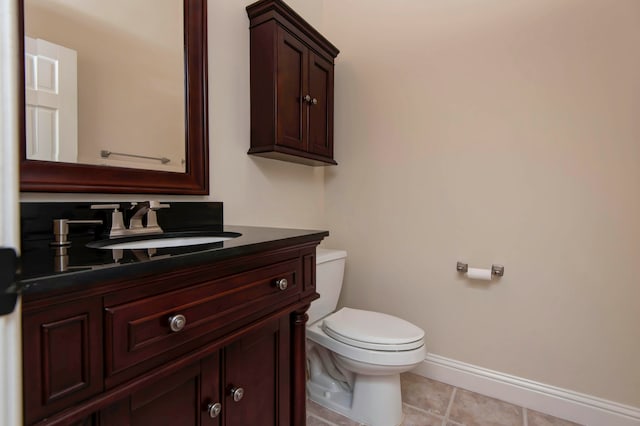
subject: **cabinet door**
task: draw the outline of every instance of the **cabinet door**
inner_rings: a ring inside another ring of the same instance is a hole
[[[214,355],[157,381],[110,406],[100,412],[100,426],[197,426],[201,425],[210,426],[220,426],[220,415],[211,418],[207,405],[218,401],[219,387],[219,365],[218,356]]]
[[[308,138],[309,142],[308,150],[312,153],[329,157],[333,157],[333,65],[329,61],[318,55],[310,52],[309,73],[309,92],[312,99],[309,105],[309,117],[308,130],[309,134]]]
[[[35,312],[25,311],[23,318],[23,341],[24,351],[23,360],[24,406],[25,424],[30,424],[37,420],[77,403],[100,392],[103,388],[102,371],[102,340],[101,301],[99,297],[76,302],[71,302]]]
[[[305,136],[308,109],[303,97],[309,93],[306,79],[308,63],[308,49],[295,37],[282,28],[278,26],[277,41],[277,79],[276,100],[277,144],[301,150],[307,150],[307,142]]]
[[[290,338],[288,316],[275,320],[260,329],[233,343],[224,349],[225,400],[222,405],[226,426],[290,426]],[[242,398],[234,398],[233,391],[242,388]]]

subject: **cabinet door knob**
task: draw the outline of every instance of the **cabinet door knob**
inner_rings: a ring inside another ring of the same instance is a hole
[[[234,387],[230,390],[230,394],[233,398],[234,402],[238,402],[243,398],[244,394],[244,389],[241,387]]]
[[[318,100],[315,98],[314,97],[311,101],[311,102],[313,105],[317,105],[318,104]]]
[[[308,103],[311,102],[311,96],[308,94],[304,96],[303,99],[304,101]]]
[[[275,284],[277,288],[283,291],[287,289],[288,287],[288,280],[285,278],[280,278],[275,281]]]
[[[186,324],[186,319],[184,315],[178,314],[180,315],[176,315],[169,317],[169,323],[170,329],[174,332],[178,332],[182,330],[185,326]]]
[[[220,414],[222,407],[221,403],[217,402],[215,403],[211,403],[207,406],[207,410],[210,417],[211,418],[215,418]]]

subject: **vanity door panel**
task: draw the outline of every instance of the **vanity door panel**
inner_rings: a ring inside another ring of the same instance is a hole
[[[277,119],[277,143],[282,145],[301,150],[307,150],[306,124],[307,120],[307,106],[303,98],[308,92],[308,87],[306,78],[308,62],[308,49],[295,37],[282,28],[278,26],[277,85],[278,96],[276,97],[277,107],[276,113]]]
[[[102,391],[103,387],[102,372],[102,339],[101,298],[93,298],[75,302],[55,305],[47,309],[32,312],[27,309],[23,316],[23,363],[25,424],[31,424],[36,420],[89,397]]]
[[[224,392],[223,409],[226,426],[242,425],[263,426],[290,426],[290,371],[291,371],[289,318],[286,316],[270,322],[256,331],[227,346],[223,351]],[[238,400],[234,396],[233,390],[242,388],[242,398]]]
[[[157,381],[102,410],[99,414],[100,426],[220,426],[221,414],[211,418],[208,411],[208,404],[219,400],[219,357],[216,353],[169,376]]]
[[[310,152],[326,157],[333,158],[333,113],[334,69],[332,63],[318,54],[311,53],[309,63],[309,91],[313,100],[309,105],[308,136],[308,148]]]

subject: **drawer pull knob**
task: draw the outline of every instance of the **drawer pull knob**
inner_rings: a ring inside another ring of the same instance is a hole
[[[185,328],[186,323],[186,319],[184,315],[176,315],[169,317],[169,323],[170,329],[174,332],[178,332]]]
[[[217,402],[215,403],[211,403],[207,406],[207,410],[210,417],[211,418],[215,418],[220,414],[222,407],[221,403]]]
[[[244,389],[241,387],[234,387],[230,390],[230,394],[233,398],[234,402],[238,402],[243,398],[244,394]]]
[[[285,278],[281,278],[275,281],[275,283],[277,288],[283,291],[287,289],[288,287],[288,280]]]

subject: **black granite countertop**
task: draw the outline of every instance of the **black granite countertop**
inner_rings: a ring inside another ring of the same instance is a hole
[[[326,231],[238,226],[223,226],[223,233],[240,233],[240,236],[223,242],[183,247],[133,250],[127,249],[116,250],[85,247],[93,238],[76,238],[68,250],[68,264],[65,271],[56,271],[60,262],[55,248],[50,246],[48,240],[31,242],[23,247],[18,276],[16,281],[9,291],[25,294],[58,291],[67,288],[143,274],[160,273],[180,267],[205,263],[253,253],[267,249],[274,249],[321,239],[329,235]]]
[[[70,235],[71,245],[64,251],[50,245],[52,238],[48,235],[35,233],[36,238],[23,238],[21,255],[16,280],[7,292],[39,297],[71,290],[110,280],[123,279],[151,273],[160,273],[178,268],[226,259],[250,254],[269,249],[273,249],[320,240],[329,235],[328,231],[242,226],[230,226],[213,223],[208,226],[200,223],[195,228],[193,222],[187,230],[201,234],[240,234],[240,236],[220,242],[182,247],[147,249],[104,249],[87,247],[88,244],[106,237],[88,233]],[[167,231],[174,233],[185,229],[174,228]],[[41,223],[39,218],[33,223]]]

